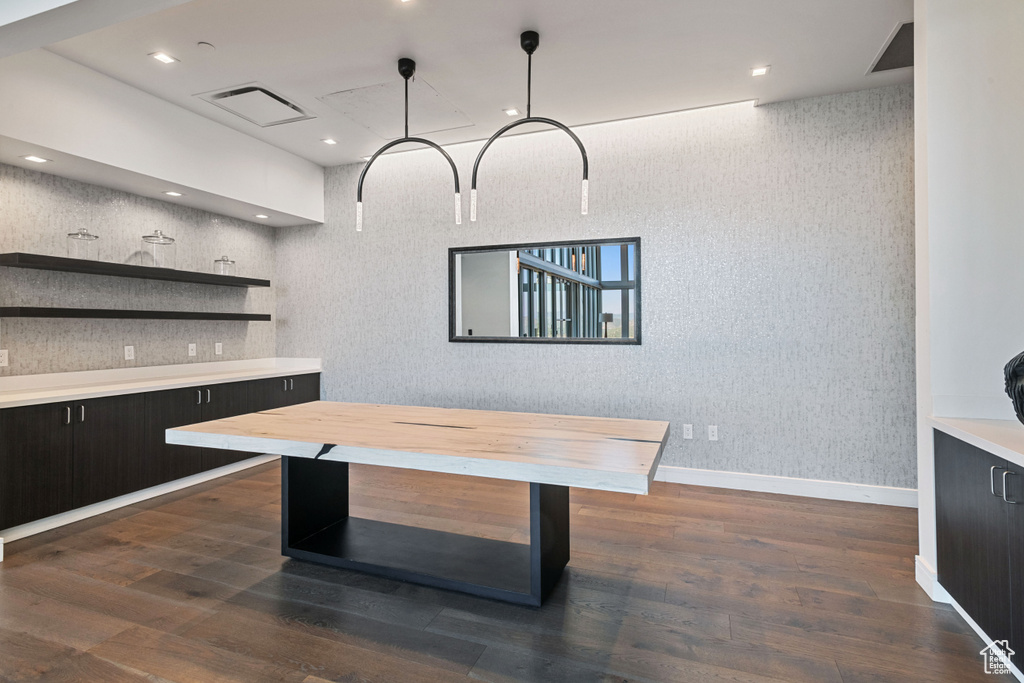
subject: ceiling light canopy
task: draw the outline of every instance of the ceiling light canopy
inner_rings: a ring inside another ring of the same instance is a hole
[[[450,155],[435,143],[423,138],[409,137],[409,79],[415,74],[416,66],[414,59],[402,58],[398,62],[398,71],[405,81],[405,132],[404,137],[391,141],[380,148],[369,159],[363,168],[358,181],[357,192],[356,217],[356,231],[362,231],[363,215],[362,194],[364,180],[368,170],[379,156],[393,147],[409,143],[425,145],[434,149],[444,156],[453,171],[455,195],[455,224],[461,224],[462,219],[461,200],[459,178],[456,166]]]
[[[476,221],[477,205],[477,179],[480,162],[487,150],[495,140],[510,130],[524,124],[537,123],[548,125],[561,130],[571,137],[581,152],[583,167],[581,210],[581,214],[586,215],[588,211],[588,160],[585,148],[577,136],[567,126],[553,119],[532,116],[532,104],[531,100],[532,82],[532,55],[539,45],[539,34],[535,31],[524,31],[519,38],[522,49],[528,54],[527,103],[527,116],[509,124],[500,129],[484,144],[479,153],[474,164],[471,189],[470,214],[471,221]]]

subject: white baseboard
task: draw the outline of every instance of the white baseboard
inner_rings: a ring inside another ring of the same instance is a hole
[[[918,504],[917,490],[891,487],[754,474],[689,468],[661,465],[654,476],[657,481],[740,490],[783,494],[824,499],[867,503],[916,508]]]
[[[916,581],[933,601],[945,603],[951,603],[952,599],[938,581],[937,573],[928,563],[925,559],[918,555],[915,558],[915,575]]]
[[[82,520],[120,508],[215,479],[227,475],[279,459],[279,455],[262,455],[256,457],[160,485],[35,521],[0,531],[3,535],[0,539],[0,562],[3,562],[3,546],[5,542],[10,542]]]
[[[992,646],[994,641],[985,633],[969,614],[965,612],[961,606],[951,597],[946,592],[940,585],[936,584],[948,598],[947,602],[949,602],[958,613],[977,634],[984,641],[986,648]],[[997,648],[1000,660],[1007,665],[1011,673],[1020,681],[1024,683],[1024,674],[1012,661],[1001,655],[1001,649]],[[983,670],[983,665],[982,656],[979,650],[979,672]]]

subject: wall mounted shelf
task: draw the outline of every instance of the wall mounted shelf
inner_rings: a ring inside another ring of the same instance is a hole
[[[10,317],[30,318],[122,319],[187,320],[222,321],[256,321],[269,322],[273,317],[269,314],[227,313],[179,311],[159,311],[106,309],[40,307],[0,307],[0,318]]]
[[[33,254],[19,253],[0,254],[0,266],[30,269],[89,274],[166,281],[239,287],[271,287],[269,280],[152,267]]]

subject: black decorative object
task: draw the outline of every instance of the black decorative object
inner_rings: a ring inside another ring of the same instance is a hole
[[[527,116],[503,127],[494,134],[484,145],[479,152],[474,164],[471,188],[470,219],[476,222],[477,196],[477,180],[479,165],[484,155],[494,141],[513,128],[526,124],[535,123],[547,125],[562,130],[575,142],[581,152],[583,167],[581,205],[581,214],[585,216],[588,212],[589,197],[588,184],[588,159],[586,149],[578,137],[565,125],[553,119],[532,116],[532,57],[539,44],[539,34],[535,31],[524,31],[519,38],[522,49],[528,54],[527,103]]]
[[[1016,415],[1019,420],[1024,424],[1024,351],[1010,360],[1006,365],[1004,369],[1005,383],[1005,390],[1013,403]]]
[[[461,224],[461,201],[459,177],[456,165],[448,153],[435,143],[425,139],[409,137],[409,79],[415,75],[416,65],[414,60],[407,58],[401,58],[398,62],[398,71],[405,81],[405,132],[404,137],[387,143],[371,156],[365,165],[358,180],[357,197],[357,211],[356,230],[361,232],[363,219],[362,196],[363,184],[367,171],[380,155],[395,146],[409,143],[425,145],[434,149],[443,155],[450,165],[454,176],[455,200],[455,224]]]

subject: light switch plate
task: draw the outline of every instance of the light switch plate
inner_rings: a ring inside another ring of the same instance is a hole
[[[124,358],[126,361],[135,360],[135,353],[134,346],[126,345],[124,348]]]
[[[221,342],[216,342],[215,345],[215,355],[222,355],[223,351],[223,346]]]
[[[194,343],[188,343],[188,356],[193,357],[197,355],[197,345]]]
[[[0,367],[6,367],[9,363],[8,350],[0,350]]]

